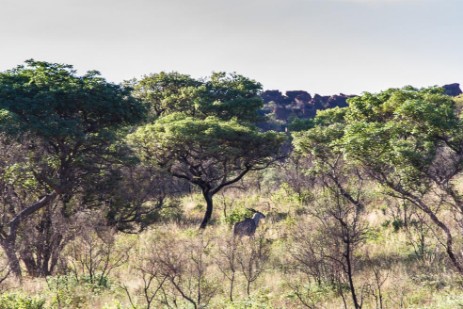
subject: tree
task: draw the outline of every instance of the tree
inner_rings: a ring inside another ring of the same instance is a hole
[[[0,186],[2,191],[1,212],[0,244],[7,255],[12,272],[17,276],[22,276],[17,251],[18,234],[25,222],[51,205],[57,203],[62,214],[67,216],[85,207],[72,199],[93,185],[97,175],[103,175],[106,167],[117,162],[120,148],[113,143],[122,134],[119,130],[122,126],[135,124],[142,119],[144,110],[140,102],[131,97],[128,89],[108,82],[95,71],[91,71],[82,76],[77,76],[72,66],[29,60],[25,64],[0,74],[0,126],[1,150],[4,155],[0,160]],[[41,269],[33,275],[48,276],[50,269],[48,253]]]
[[[357,260],[354,253],[366,240],[367,227],[364,221],[365,213],[364,175],[355,163],[345,158],[343,151],[343,144],[339,143],[339,139],[343,137],[346,126],[344,119],[347,109],[335,108],[319,112],[314,121],[315,127],[307,131],[294,134],[295,155],[306,156],[310,164],[304,168],[314,177],[315,187],[320,189],[318,204],[315,209],[308,211],[320,222],[315,230],[319,231],[318,240],[313,242],[307,237],[307,233],[296,233],[296,238],[301,244],[297,251],[293,256],[301,264],[308,274],[320,274],[320,269],[340,269],[340,273],[344,274],[347,282],[343,282],[342,276],[333,275],[340,294],[344,298],[340,284],[347,283],[350,289],[353,304],[355,308],[361,308],[362,304],[357,287],[354,282]]]
[[[156,116],[154,122],[138,129],[130,138],[133,145],[138,149],[143,160],[165,169],[173,176],[199,186],[206,201],[206,212],[200,227],[205,228],[212,215],[213,207],[213,196],[225,187],[241,180],[248,172],[265,168],[281,156],[280,151],[285,136],[272,132],[261,132],[253,125],[260,120],[258,110],[263,106],[259,94],[262,85],[241,75],[219,72],[214,74],[208,79],[196,81],[188,76],[176,73],[160,73],[145,77],[134,87],[139,94],[142,88],[149,91],[142,98],[147,105],[162,106]]]
[[[322,143],[337,148],[344,158],[360,167],[367,176],[382,186],[385,193],[399,199],[406,201],[428,216],[440,233],[436,233],[440,238],[449,258],[459,273],[463,275],[463,261],[457,253],[455,241],[463,224],[463,200],[455,182],[461,175],[463,167],[463,132],[461,118],[452,98],[444,95],[441,88],[416,89],[411,87],[400,89],[392,89],[376,94],[365,93],[364,95],[349,100],[349,106],[340,117],[340,127],[337,133]],[[320,122],[315,130],[327,131],[331,128]]]
[[[291,254],[297,268],[306,275],[309,282],[314,280],[319,288],[328,282],[339,294],[343,300],[345,308],[349,308],[343,289],[349,287],[353,308],[362,308],[362,300],[361,289],[355,279],[358,272],[358,249],[365,243],[368,231],[365,221],[365,213],[343,197],[337,188],[332,191],[325,187],[324,195],[320,195],[314,208],[309,210],[310,216],[316,219],[309,224],[302,221],[293,234],[294,240]],[[296,288],[298,298],[304,303],[304,294],[310,294],[310,289],[305,293]],[[307,281],[305,286],[310,286]]]
[[[344,137],[347,152],[365,167],[372,179],[376,180],[388,189],[388,193],[411,203],[426,214],[443,234],[443,243],[448,256],[459,273],[463,275],[463,265],[461,259],[455,252],[454,241],[457,231],[452,231],[451,219],[455,219],[458,226],[462,225],[463,201],[453,181],[461,174],[463,163],[463,146],[462,123],[457,114],[453,100],[435,88],[419,90],[412,88],[405,88],[400,90],[391,90],[375,95],[367,94],[360,98],[352,99],[349,116],[351,120]],[[453,215],[448,216],[449,210]]]
[[[139,295],[141,294],[144,301],[144,308],[158,307],[177,308],[207,308],[213,297],[222,291],[219,282],[209,272],[213,260],[211,255],[212,239],[202,234],[190,239],[164,232],[159,239],[155,239],[143,257],[138,271],[143,283],[141,287],[137,289]],[[128,287],[124,287],[132,306],[138,308],[132,299],[131,293]]]
[[[164,168],[175,177],[185,180],[199,187],[206,202],[206,211],[200,228],[205,228],[211,218],[213,210],[213,196],[225,187],[237,182],[243,178],[248,172],[265,168],[277,160],[280,146],[284,140],[284,135],[273,132],[259,132],[255,127],[242,125],[235,119],[226,121],[213,116],[202,119],[198,119],[179,113],[175,113],[159,119],[156,123],[140,128],[130,137],[132,142],[141,151],[142,159]]]

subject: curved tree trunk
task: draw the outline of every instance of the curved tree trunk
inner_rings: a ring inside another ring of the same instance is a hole
[[[40,200],[25,208],[15,215],[10,221],[7,226],[8,226],[9,233],[3,232],[4,237],[0,239],[0,245],[4,250],[8,260],[8,263],[12,273],[18,278],[21,278],[22,274],[20,264],[20,260],[17,253],[16,246],[17,234],[19,227],[23,220],[24,220],[38,211],[44,207],[54,199],[58,195],[55,191],[42,197]]]
[[[212,216],[213,206],[213,194],[212,194],[208,191],[203,190],[203,195],[206,201],[206,211],[202,222],[200,226],[201,229],[205,229],[210,220]]]
[[[425,203],[421,199],[416,197],[412,194],[394,186],[389,185],[389,187],[393,189],[397,192],[401,194],[403,198],[409,201],[426,214],[432,221],[445,235],[446,240],[445,243],[445,247],[447,255],[456,269],[460,275],[463,275],[463,264],[461,260],[456,256],[454,249],[454,238],[448,225],[444,222],[439,219],[434,211]]]
[[[427,209],[422,209],[440,229],[444,232],[446,239],[445,245],[446,251],[447,254],[452,263],[460,275],[463,275],[463,265],[461,261],[457,256],[454,251],[454,238],[451,232],[449,227],[436,216],[436,214],[431,211]]]

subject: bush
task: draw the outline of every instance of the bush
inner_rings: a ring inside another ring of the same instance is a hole
[[[45,303],[45,299],[37,297],[31,297],[16,293],[7,293],[9,294],[4,294],[0,296],[0,309],[40,309],[44,308]]]
[[[225,219],[225,222],[230,225],[234,225],[234,224],[243,220],[246,218],[248,218],[252,217],[253,213],[249,210],[245,208],[237,207],[230,211],[228,215]]]
[[[167,199],[164,206],[163,206],[159,212],[160,220],[161,221],[178,221],[182,219],[184,214],[183,209],[181,206],[180,201],[176,199]],[[200,207],[204,208],[202,205]]]
[[[110,283],[107,277],[98,274],[92,278],[87,275],[79,277],[71,275],[66,275],[51,277],[52,276],[46,278],[50,297],[51,304],[60,308],[79,308],[85,305],[91,298],[100,296],[105,291],[110,291]]]

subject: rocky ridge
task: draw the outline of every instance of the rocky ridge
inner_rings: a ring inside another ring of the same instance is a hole
[[[280,90],[266,90],[260,95],[264,102],[262,113],[274,121],[276,126],[285,126],[291,122],[294,118],[305,119],[313,118],[316,114],[317,110],[322,110],[337,107],[347,107],[347,99],[355,97],[355,95],[340,94],[328,96],[322,96],[317,94],[311,95],[310,93],[301,90],[287,91],[283,94]],[[442,86],[446,94],[450,96],[457,96],[463,93],[458,83],[455,83]]]

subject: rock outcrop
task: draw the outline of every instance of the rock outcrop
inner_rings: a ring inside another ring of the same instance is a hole
[[[445,93],[446,94],[450,96],[457,96],[463,93],[461,89],[460,90],[460,86],[458,83],[454,83],[452,84],[445,85],[441,88],[443,88]]]
[[[300,90],[290,91],[286,91],[284,95],[280,90],[266,90],[260,95],[264,102],[264,106],[261,112],[262,116],[267,116],[268,121],[259,125],[265,129],[280,130],[286,130],[287,126],[295,119],[307,119],[315,117],[317,110],[322,110],[330,108],[347,106],[347,100],[355,95],[340,94],[328,96],[323,96],[316,94],[312,95],[305,91]],[[450,96],[457,96],[463,93],[458,83],[454,83],[442,86],[446,94]]]
[[[323,96],[316,94],[312,97],[307,91],[288,91],[283,95],[279,90],[268,90],[263,92],[261,96],[264,102],[264,111],[267,113],[274,113],[276,120],[288,121],[288,118],[292,117],[305,118],[313,118],[315,115],[317,110],[321,110],[336,107],[343,107],[347,106],[347,99],[353,96],[349,95],[341,94],[330,96]]]

